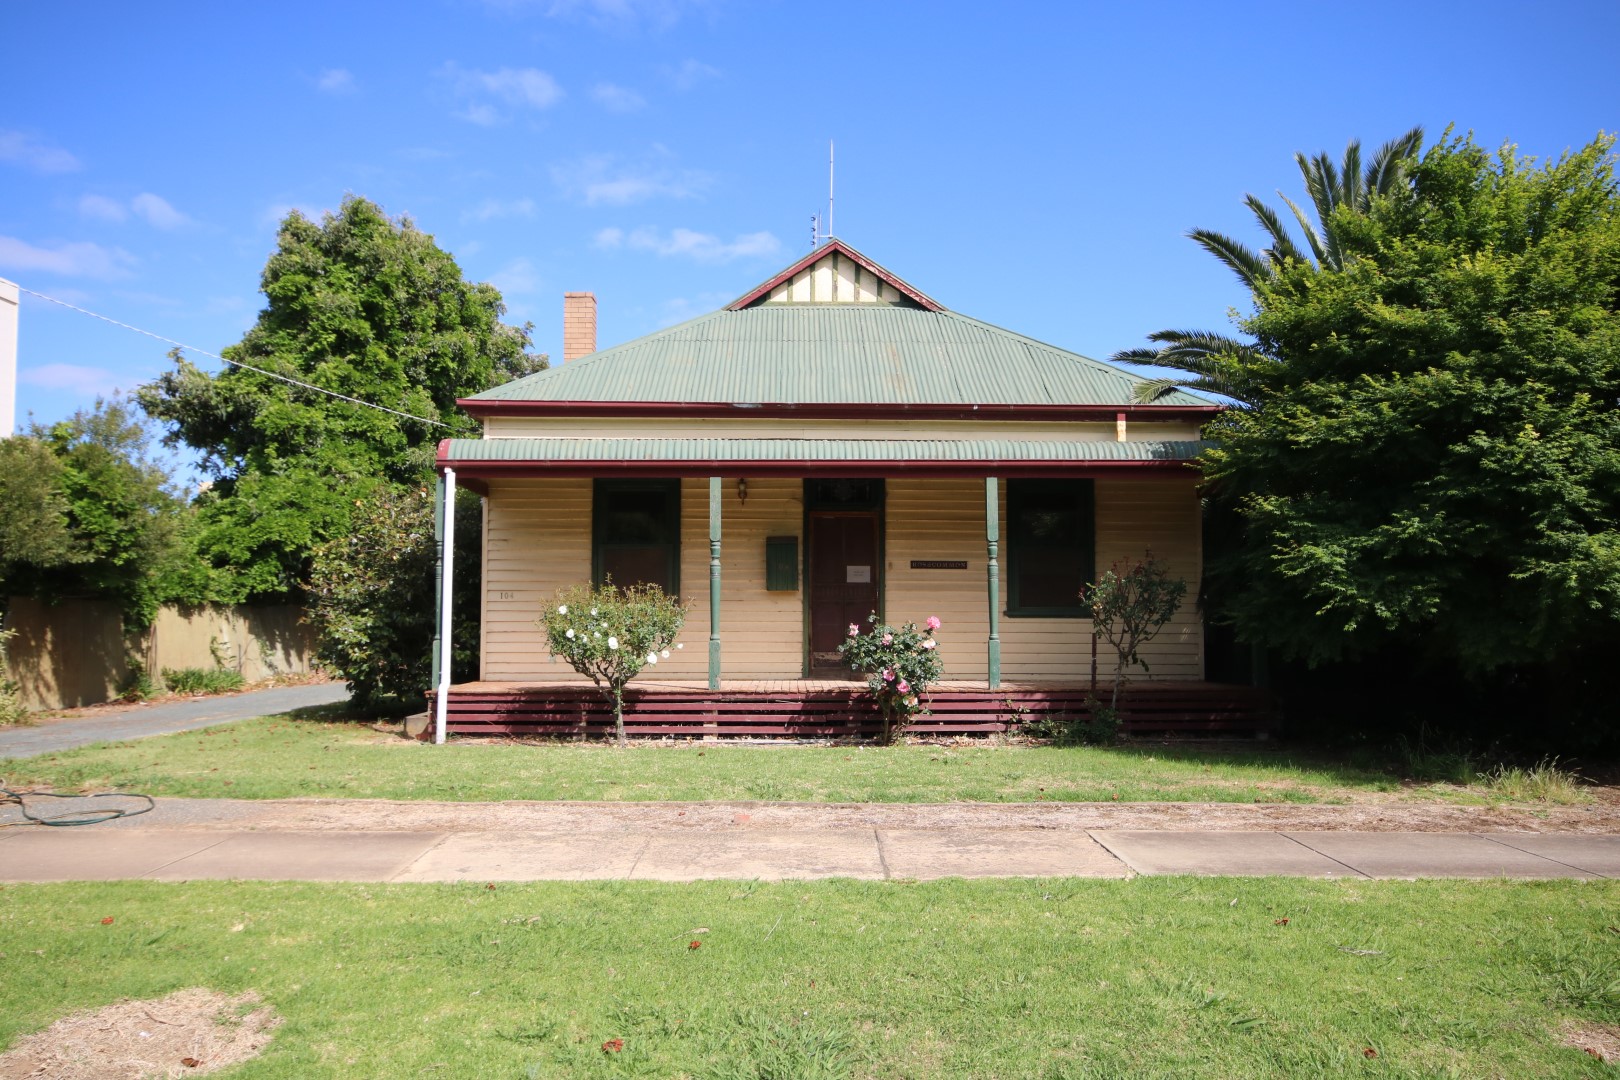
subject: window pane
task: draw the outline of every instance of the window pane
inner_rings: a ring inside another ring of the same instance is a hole
[[[593,487],[593,566],[597,582],[610,578],[615,585],[655,584],[671,595],[678,593],[679,517],[680,491],[678,480],[597,480]]]
[[[1008,482],[1009,612],[1077,616],[1085,612],[1078,594],[1093,574],[1091,481],[1084,480],[1013,479]]]
[[[616,585],[627,586],[643,583],[659,585],[666,593],[672,592],[672,583],[669,579],[669,553],[666,546],[655,546],[603,548],[600,560],[602,573]]]

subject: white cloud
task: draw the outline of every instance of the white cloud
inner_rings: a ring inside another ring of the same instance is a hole
[[[542,281],[537,270],[529,259],[520,257],[509,262],[490,276],[489,281],[504,295],[533,294],[541,290]]]
[[[91,194],[81,197],[78,206],[80,214],[85,217],[114,222],[122,222],[128,217],[128,211],[120,201],[103,196]]]
[[[131,208],[134,213],[143,218],[154,227],[165,230],[177,228],[188,223],[189,219],[160,196],[148,192],[137,195],[131,201]]]
[[[718,69],[692,58],[687,58],[678,65],[662,69],[665,75],[678,91],[689,91],[703,82],[720,77],[721,73]]]
[[[18,131],[0,131],[0,161],[14,163],[42,173],[58,173],[75,171],[82,167],[77,158],[68,151]]]
[[[507,201],[490,198],[483,201],[475,207],[462,213],[461,217],[463,222],[476,221],[481,222],[510,217],[533,218],[538,210],[533,199],[525,198]]]
[[[492,103],[479,98],[492,97],[498,102],[513,108],[539,110],[547,109],[566,95],[551,75],[536,68],[502,68],[492,71],[465,69],[454,63],[447,63],[440,71],[441,77],[449,80],[456,94],[470,101],[460,116],[482,126],[490,126],[504,119]]]
[[[0,265],[16,270],[34,270],[62,275],[109,279],[127,277],[136,260],[133,255],[119,248],[109,248],[90,242],[67,243],[51,247],[39,247],[13,237],[0,236]]]
[[[127,203],[100,195],[91,194],[80,197],[78,208],[82,216],[110,222],[124,222],[131,212],[154,227],[166,230],[189,224],[190,219],[161,197],[152,193],[141,193]]]
[[[678,227],[667,233],[645,226],[627,233],[617,228],[606,228],[595,234],[596,247],[607,249],[626,248],[632,250],[652,252],[663,257],[683,257],[706,263],[726,262],[738,259],[774,256],[781,251],[781,243],[772,233],[764,231],[739,235],[727,242],[714,235]]]
[[[120,376],[106,368],[60,363],[54,363],[18,370],[18,381],[26,385],[57,391],[68,391],[85,397],[108,396],[118,389]]]
[[[589,206],[604,205],[628,205],[657,197],[686,198],[693,197],[710,184],[713,177],[700,171],[677,169],[657,164],[638,166],[618,165],[613,157],[606,155],[592,155],[562,166],[554,166],[551,170],[553,180],[564,194]]]
[[[350,71],[341,68],[325,69],[315,80],[315,84],[319,90],[328,94],[341,95],[351,93],[356,89],[354,78]]]
[[[641,95],[630,89],[606,82],[595,84],[591,91],[592,98],[601,106],[611,112],[624,113],[633,112],[645,106],[645,100]]]

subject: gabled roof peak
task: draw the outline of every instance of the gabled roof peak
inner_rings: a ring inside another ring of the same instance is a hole
[[[868,303],[921,308],[933,312],[946,310],[942,305],[839,239],[830,237],[826,242],[728,305],[725,310],[736,311],[765,304]]]

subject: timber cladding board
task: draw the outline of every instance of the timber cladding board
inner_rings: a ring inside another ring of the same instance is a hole
[[[492,480],[486,531],[483,679],[494,681],[579,679],[566,664],[549,658],[535,618],[558,589],[590,577],[590,479]],[[983,480],[900,477],[887,481],[884,601],[890,621],[919,621],[936,614],[945,623],[940,639],[948,679],[985,679],[988,612],[986,596]],[[792,478],[750,478],[746,503],[739,501],[735,477],[722,481],[723,511],[721,640],[724,678],[733,679],[796,678],[803,665],[803,592],[766,589],[766,537],[802,534],[802,483]],[[1194,603],[1201,561],[1198,505],[1193,478],[1096,481],[1096,572],[1122,559],[1139,559],[1147,548],[1188,582],[1188,598],[1169,626],[1143,650],[1151,670],[1133,677],[1160,680],[1198,679],[1202,676],[1203,634]],[[689,609],[681,650],[656,670],[662,678],[703,678],[707,672],[709,546],[707,481],[696,477],[682,482],[681,588]],[[1089,620],[1002,617],[1003,676],[1010,681],[1083,678],[1089,669]],[[945,572],[909,566],[912,559],[967,562],[968,570]],[[1006,598],[1006,483],[1001,484],[1002,596]],[[1105,644],[1101,670],[1110,671]]]
[[[989,632],[985,572],[987,556],[983,522],[984,488],[982,479],[901,479],[888,481],[885,602],[890,621],[917,621],[936,614],[944,623],[940,637],[946,679],[984,679],[988,673],[986,642]],[[1142,650],[1150,671],[1132,673],[1135,678],[1194,680],[1203,676],[1202,624],[1192,603],[1199,587],[1199,509],[1192,479],[1096,480],[1096,569],[1099,574],[1119,559],[1139,559],[1147,549],[1188,582],[1188,597],[1168,627]],[[1003,678],[1013,681],[1084,677],[1089,671],[1090,621],[1082,619],[1006,617],[1000,622]],[[909,566],[913,555],[933,560],[967,560],[968,572],[943,573]],[[1001,597],[1007,597],[1006,483],[1000,485],[1001,546]],[[1105,643],[1099,663],[1109,672]]]

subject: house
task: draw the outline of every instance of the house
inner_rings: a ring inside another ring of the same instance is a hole
[[[1201,554],[1196,470],[1201,427],[1220,407],[1185,393],[1135,404],[1136,375],[952,311],[847,244],[831,239],[720,310],[621,345],[595,350],[595,298],[571,293],[565,301],[565,363],[459,402],[483,424],[483,438],[446,440],[438,449],[440,474],[485,496],[481,681],[441,693],[449,731],[563,731],[601,723],[603,705],[565,662],[549,656],[536,616],[558,589],[587,579],[655,582],[690,603],[682,651],[635,681],[626,721],[642,733],[831,732],[862,724],[868,713],[836,652],[849,627],[876,611],[891,622],[940,617],[945,676],[933,703],[939,730],[1003,730],[1020,713],[1075,707],[1090,668],[1091,628],[1079,589],[1113,563],[1152,552],[1197,593]],[[1146,651],[1150,679],[1190,694],[1203,678],[1203,624],[1190,602]]]

